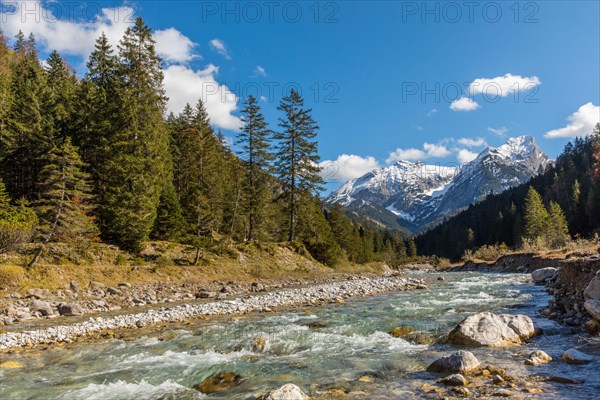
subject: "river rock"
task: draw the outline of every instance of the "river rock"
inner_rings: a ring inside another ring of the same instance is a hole
[[[416,331],[415,328],[407,326],[400,326],[402,327],[397,327],[391,330],[389,333],[392,336],[398,338],[404,337]]]
[[[542,283],[553,278],[557,274],[558,270],[557,268],[551,267],[546,267],[548,268],[544,268],[538,269],[532,272],[531,275],[534,281],[538,283]]]
[[[587,312],[595,319],[600,321],[600,300],[596,300],[594,299],[592,300],[588,300],[584,303],[584,307]]]
[[[70,289],[75,292],[78,292],[80,288],[80,287],[79,283],[75,280],[71,280],[70,283]]]
[[[440,380],[439,382],[445,385],[450,386],[463,386],[467,385],[467,381],[463,375],[459,374],[452,374]]]
[[[595,276],[590,282],[586,288],[584,292],[584,297],[587,299],[591,299],[600,300],[600,271],[598,271]]]
[[[458,374],[456,373],[467,374],[479,368],[480,363],[472,353],[467,351],[458,351],[448,356],[440,358],[429,365],[426,371],[437,373]]]
[[[263,353],[266,349],[268,345],[268,340],[263,337],[256,337],[252,343],[252,351],[255,353]]]
[[[569,349],[563,353],[563,359],[566,363],[571,364],[581,364],[588,363],[593,361],[593,357],[587,354],[582,352],[575,349]]]
[[[535,328],[532,319],[525,315],[515,315],[503,314],[499,315],[488,312],[483,312],[469,317],[462,321],[448,336],[448,342],[459,345],[474,346],[501,347],[516,344],[520,344],[522,340],[532,337],[535,333]]]
[[[33,312],[39,312],[44,316],[50,316],[54,315],[54,311],[49,303],[41,300],[33,300],[29,305],[29,309]]]
[[[58,311],[61,316],[79,316],[84,314],[84,310],[83,309],[79,304],[73,303],[60,303],[57,308],[58,308]]]
[[[207,378],[199,384],[194,387],[197,390],[203,393],[209,394],[222,392],[233,387],[239,386],[242,382],[242,378],[241,376],[231,372],[219,372]]]
[[[258,397],[258,400],[307,400],[310,398],[305,394],[303,393],[301,389],[297,386],[293,384],[287,384],[276,390],[270,392],[262,396]]]
[[[553,358],[545,352],[541,350],[537,350],[537,351],[532,352],[524,362],[526,365],[537,366],[550,362]]]
[[[50,292],[48,289],[32,288],[34,289],[29,289],[27,292],[27,297],[33,297],[40,300],[47,298],[50,294]]]

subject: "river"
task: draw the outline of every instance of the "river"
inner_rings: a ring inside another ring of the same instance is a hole
[[[392,337],[386,333],[397,326],[410,326],[422,333],[422,338],[443,336],[466,316],[482,311],[527,314],[545,332],[524,345],[501,349],[470,349],[484,365],[494,364],[519,377],[558,375],[586,381],[578,385],[539,383],[546,393],[526,396],[559,399],[597,399],[600,392],[600,376],[597,362],[587,365],[567,365],[559,359],[563,351],[575,345],[575,337],[564,328],[538,315],[537,311],[548,303],[549,297],[543,287],[530,284],[530,275],[462,273],[434,273],[445,281],[435,281],[428,290],[390,293],[348,301],[344,303],[275,314],[271,313],[233,318],[228,321],[194,321],[192,325],[181,324],[174,329],[156,328],[143,336],[126,340],[112,339],[51,347],[43,351],[34,350],[18,355],[2,355],[2,362],[13,361],[24,364],[22,368],[0,369],[0,396],[3,400],[16,399],[246,399],[287,383],[294,383],[311,395],[332,388],[344,390],[349,398],[390,399],[430,398],[419,389],[425,383],[435,383],[434,377],[423,371],[431,361],[457,349],[445,344],[420,344],[415,341]],[[232,371],[245,378],[241,385],[223,394],[207,396],[191,388],[205,378],[219,371]],[[554,357],[555,361],[538,368],[523,365],[527,353],[540,348]],[[252,344],[257,337],[267,338],[266,351],[257,354],[252,351]],[[409,273],[418,278],[426,272]]]

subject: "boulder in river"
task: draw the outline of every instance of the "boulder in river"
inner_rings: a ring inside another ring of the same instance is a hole
[[[239,386],[243,381],[241,376],[231,372],[219,372],[207,378],[193,388],[203,393],[209,394],[222,392],[233,387]]]
[[[258,397],[258,400],[307,400],[310,398],[305,394],[303,393],[301,389],[297,386],[293,384],[287,384],[276,390],[270,392],[262,396]]]
[[[535,333],[535,328],[532,319],[525,315],[495,314],[488,312],[483,312],[471,316],[463,320],[448,336],[448,342],[459,345],[472,346],[502,347],[517,344],[521,344],[523,339],[531,338]]]
[[[584,307],[587,312],[595,319],[599,321],[600,321],[600,300],[596,300],[594,299],[592,300],[588,300],[584,303]]]
[[[593,357],[587,354],[582,352],[575,349],[569,349],[563,353],[563,359],[566,363],[571,364],[581,364],[588,363],[593,361]]]
[[[480,367],[480,363],[472,353],[467,351],[458,351],[448,356],[440,358],[429,365],[427,371],[436,373],[453,374],[468,374],[474,371]]]
[[[546,267],[548,268],[544,268],[538,269],[532,272],[531,275],[533,279],[536,283],[543,283],[555,277],[558,272],[558,269],[553,267]]]
[[[439,382],[445,385],[450,386],[463,386],[467,385],[467,381],[463,375],[459,374],[453,374],[441,379]]]
[[[599,270],[594,277],[587,286],[584,292],[584,295],[586,299],[591,299],[600,300],[600,270]]]
[[[394,337],[399,338],[404,337],[416,331],[416,329],[412,327],[408,326],[402,326],[392,329],[389,333],[390,335]]]

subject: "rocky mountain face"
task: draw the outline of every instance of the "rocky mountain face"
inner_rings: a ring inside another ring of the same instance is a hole
[[[528,181],[544,169],[551,160],[541,151],[532,137],[522,136],[508,139],[505,144],[497,148],[487,147],[474,160],[461,166],[429,165],[419,162],[400,161],[388,167],[373,170],[361,177],[348,182],[327,197],[326,202],[330,204],[342,204],[350,211],[379,225],[394,228],[404,228],[416,232],[481,200],[490,194],[495,194]]]

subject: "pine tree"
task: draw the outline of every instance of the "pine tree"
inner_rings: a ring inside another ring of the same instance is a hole
[[[568,226],[565,215],[560,205],[553,201],[551,201],[548,208],[548,226],[545,234],[546,238],[546,243],[553,248],[559,248],[565,245],[570,239],[568,230]]]
[[[169,240],[176,241],[180,239],[185,231],[185,221],[180,204],[173,185],[172,181],[168,179],[162,191],[156,219],[152,233],[152,238],[160,240]]]
[[[524,232],[526,238],[535,240],[536,239],[544,236],[548,225],[548,212],[544,206],[540,195],[534,188],[530,186],[525,199],[523,218],[524,218]]]
[[[75,103],[75,92],[77,84],[76,78],[71,72],[66,63],[55,50],[50,55],[47,61],[47,75],[46,84],[47,88],[43,106],[44,113],[47,118],[45,134],[50,136],[55,141],[61,141],[68,135],[70,135],[73,124],[73,118]]]
[[[46,88],[45,73],[40,64],[33,35],[27,40],[20,31],[14,46],[15,57],[10,86],[11,103],[6,118],[6,134],[3,140],[2,156],[4,157],[1,172],[8,190],[17,198],[35,199],[39,193],[36,187],[37,178],[44,163],[44,157],[52,147],[52,137],[44,130],[47,125],[47,117],[43,113],[43,104]]]
[[[269,200],[268,183],[268,174],[271,169],[271,163],[274,158],[270,151],[270,141],[272,132],[270,131],[257,103],[257,99],[250,95],[244,103],[245,107],[242,111],[243,128],[238,135],[236,143],[240,148],[238,154],[244,162],[246,174],[246,185],[244,185],[244,192],[245,208],[248,215],[248,240],[255,240],[255,230],[260,230],[260,225],[264,218],[265,206]]]
[[[12,101],[11,87],[12,73],[14,58],[7,45],[7,40],[0,28],[0,166],[7,152],[12,146],[13,137],[8,132],[7,125],[10,108]]]
[[[22,201],[17,205],[13,206],[9,195],[2,180],[0,178],[0,254],[16,249],[23,244],[29,241],[33,235],[34,229],[38,222],[35,212],[29,208],[26,202]]]
[[[71,140],[68,136],[62,145],[51,150],[47,158],[48,163],[43,168],[40,175],[40,185],[42,189],[36,208],[40,221],[40,229],[42,245],[29,266],[35,265],[48,243],[53,242],[69,242],[93,240],[97,237],[98,231],[93,219],[90,214],[92,207],[91,203],[92,197],[88,174],[83,171],[84,165],[77,152],[77,148],[72,145]]]
[[[306,197],[319,191],[323,183],[318,165],[319,160],[317,143],[314,139],[319,128],[311,115],[312,109],[304,109],[304,101],[296,90],[292,89],[288,96],[283,97],[278,108],[284,115],[278,122],[283,131],[275,133],[274,138],[278,141],[275,167],[283,187],[289,219],[288,223],[289,227],[288,241],[293,241],[296,237],[296,228],[298,216],[298,206]]]
[[[163,77],[161,60],[156,54],[152,33],[141,18],[137,18],[133,27],[128,28],[119,46],[119,55],[117,95],[119,101],[115,132],[108,140],[110,150],[103,165],[102,171],[107,174],[103,195],[100,201],[99,213],[103,237],[127,250],[137,252],[141,250],[143,242],[147,240],[153,227],[162,189],[169,174],[168,134],[163,118],[166,102],[162,83]]]

